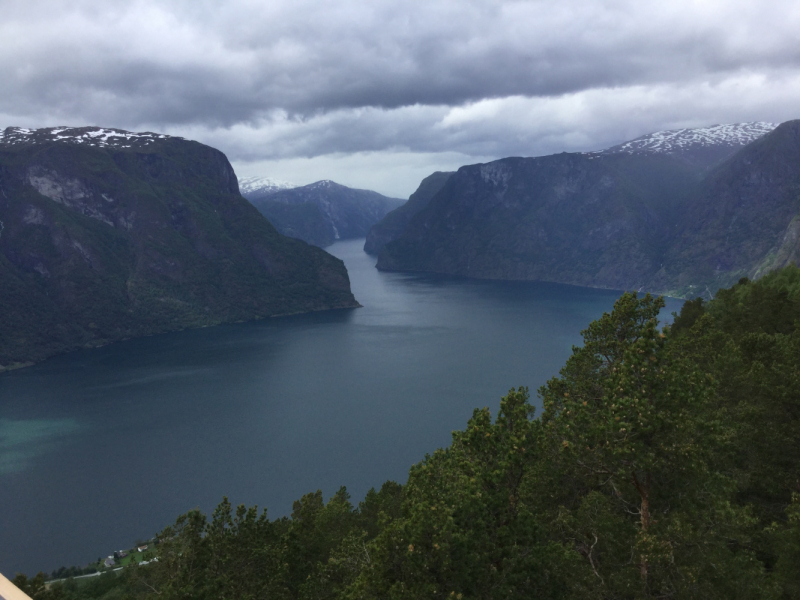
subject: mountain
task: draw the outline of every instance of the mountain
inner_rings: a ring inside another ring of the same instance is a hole
[[[263,197],[254,202],[257,208],[281,234],[304,241],[310,244],[323,248],[333,244],[336,238],[330,219],[326,217],[318,205],[310,202],[291,204],[273,200],[268,197]]]
[[[388,242],[398,238],[403,232],[413,216],[425,208],[433,197],[444,185],[453,173],[449,172],[436,172],[422,180],[417,190],[411,195],[406,203],[385,215],[381,220],[370,228],[365,242],[364,251],[370,254],[378,254]]]
[[[537,280],[619,289],[640,289],[677,294],[709,293],[741,275],[785,264],[794,253],[792,244],[800,235],[800,226],[792,225],[796,209],[791,195],[797,170],[790,139],[795,126],[794,122],[773,129],[772,124],[757,123],[655,133],[601,152],[562,154],[533,158],[512,158],[460,168],[410,221],[401,235],[387,244],[379,254],[377,267],[384,270],[425,271],[488,279]]]
[[[280,191],[297,187],[291,183],[264,177],[239,177],[238,182],[241,195],[251,200],[257,198],[265,197]]]
[[[240,194],[236,177],[226,157],[217,150],[182,138],[93,127],[69,128],[30,129],[8,128],[0,136],[0,290],[0,365],[34,362],[60,352],[99,345],[135,336],[297,312],[356,306],[343,263],[325,252],[279,234]]]
[[[334,233],[328,219],[323,214],[318,205],[310,203],[291,204],[272,200],[270,196],[281,191],[296,188],[295,184],[264,177],[248,177],[239,179],[240,193],[252,203],[257,204],[260,211],[281,234],[305,241],[310,244],[320,247],[325,247],[332,244],[335,240]]]
[[[718,125],[701,128],[661,131],[648,134],[599,152],[599,154],[666,154],[679,159],[702,171],[719,164],[743,147],[775,129],[778,124],[766,122],[743,123]]]
[[[366,237],[370,227],[389,212],[402,204],[403,200],[387,197],[373,191],[350,188],[328,180],[324,180],[309,185],[283,190],[264,196],[245,195],[276,227],[280,232],[320,246],[330,245],[334,240]],[[319,211],[319,215],[309,207],[304,205],[314,205]],[[277,207],[277,203],[292,206],[288,208]],[[325,225],[322,229],[319,223],[320,215]]]
[[[461,167],[422,211],[415,215],[400,237],[386,245],[379,255],[377,267],[383,270],[425,271],[488,279],[541,280],[588,286],[620,288],[641,287],[658,268],[659,258],[669,234],[669,222],[657,208],[688,193],[694,173],[681,162],[667,156],[590,155],[566,153],[539,158],[508,158],[490,163]]]
[[[680,295],[708,294],[722,287],[728,287],[743,277],[755,278],[800,259],[800,121],[789,121],[747,146],[709,174],[681,212],[677,235],[664,257],[664,270],[654,279],[652,286]]]

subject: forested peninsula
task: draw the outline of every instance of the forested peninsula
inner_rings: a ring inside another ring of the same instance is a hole
[[[209,517],[193,509],[158,535],[157,562],[80,582],[73,580],[44,587],[44,578],[18,576],[15,582],[36,600],[91,598],[171,599],[240,598],[320,599],[685,598],[787,599],[800,597],[800,271],[791,265],[753,281],[744,278],[709,301],[687,301],[671,325],[661,326],[657,319],[664,300],[648,295],[624,293],[611,311],[589,325],[561,371],[537,391],[544,409],[536,416],[527,388],[511,388],[494,418],[486,408],[475,410],[464,430],[454,432],[451,444],[414,464],[404,485],[388,481],[354,505],[344,487],[326,501],[318,490],[296,501],[291,516],[272,520],[256,507],[234,507],[225,499]]]

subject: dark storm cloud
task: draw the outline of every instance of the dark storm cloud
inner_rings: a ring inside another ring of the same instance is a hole
[[[3,31],[16,30],[17,36],[4,36],[3,76],[6,84],[0,109],[13,115],[27,104],[68,115],[82,109],[141,122],[231,124],[255,118],[275,107],[305,116],[330,109],[369,106],[391,108],[416,104],[448,105],[513,95],[550,96],[601,86],[624,86],[722,75],[744,69],[796,67],[800,51],[795,39],[796,13],[788,22],[772,4],[769,17],[731,2],[698,13],[697,3],[673,2],[671,8],[648,2],[486,2],[394,3],[377,1],[356,3],[278,2],[267,8],[249,2],[151,3],[46,3],[52,10],[30,9],[20,2],[4,18]]]
[[[399,148],[427,152],[455,150],[468,154],[499,155],[594,146],[626,135],[680,123],[781,117],[795,109],[800,75],[800,47],[796,42],[800,12],[793,1],[763,2],[599,0],[390,2],[383,0],[356,2],[209,0],[161,2],[143,0],[121,3],[85,0],[70,2],[6,1],[0,29],[0,116],[11,125],[94,124],[188,132],[201,140],[220,140],[235,157],[302,156]],[[721,90],[735,90],[741,100],[738,109],[723,100]],[[681,96],[684,104],[679,111],[670,109],[669,95]]]

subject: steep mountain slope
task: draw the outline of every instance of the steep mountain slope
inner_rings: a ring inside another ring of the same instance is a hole
[[[289,204],[272,200],[268,197],[263,197],[257,201],[257,208],[282,235],[302,240],[310,244],[323,248],[333,244],[335,240],[334,233],[330,220],[326,218],[319,206],[310,202],[295,204]]]
[[[788,121],[746,147],[709,174],[688,203],[678,223],[679,232],[664,258],[664,269],[650,285],[682,295],[713,292],[720,287],[727,287],[743,276],[753,278],[800,259],[800,130],[800,121]]]
[[[268,219],[272,215],[274,225],[283,233],[316,244],[321,240],[320,232],[314,223],[306,222],[307,218],[317,219],[314,212],[300,206],[310,204],[318,208],[326,224],[328,234],[321,245],[328,245],[337,239],[357,238],[366,236],[369,228],[390,211],[400,206],[403,200],[386,197],[373,191],[349,188],[328,180],[324,180],[305,186],[283,190],[264,196],[245,195]],[[293,210],[285,209],[279,215],[273,203],[281,203],[297,207]],[[313,235],[303,237],[305,231],[314,231]]]
[[[237,179],[225,156],[215,149],[180,138],[88,127],[29,130],[9,127],[0,137],[0,310],[0,365],[38,361],[55,353],[158,332],[312,310],[356,306],[343,263],[320,250],[282,236],[238,193]]]
[[[622,289],[641,289],[678,294],[710,293],[743,275],[784,264],[795,256],[800,227],[792,218],[799,212],[791,198],[799,171],[790,137],[795,125],[784,124],[771,133],[772,124],[757,123],[653,134],[599,153],[564,154],[535,158],[510,158],[486,164],[462,167],[409,223],[402,234],[380,251],[377,268],[388,270],[432,271],[480,278],[538,280]],[[729,156],[715,169],[710,165]]]
[[[435,194],[439,191],[454,172],[435,172],[422,180],[417,190],[411,195],[406,203],[390,212],[380,221],[371,227],[367,235],[364,247],[365,252],[372,254],[378,254],[388,242],[398,238],[415,215],[426,207]]]
[[[240,193],[252,203],[257,204],[260,211],[281,234],[305,241],[310,244],[320,247],[325,247],[335,242],[334,233],[329,221],[316,204],[310,203],[291,204],[275,201],[270,198],[275,193],[297,187],[293,184],[286,182],[264,177],[239,178]]]
[[[639,289],[659,268],[660,256],[669,237],[669,211],[660,208],[678,204],[696,180],[693,170],[669,156],[562,154],[538,158],[509,158],[486,164],[462,167],[452,176],[426,207],[413,218],[402,235],[383,249],[377,263],[378,269],[428,271],[491,279],[543,280],[580,285]]]

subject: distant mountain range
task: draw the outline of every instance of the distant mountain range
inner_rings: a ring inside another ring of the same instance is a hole
[[[326,247],[336,240],[364,237],[372,226],[392,210],[402,205],[405,200],[387,197],[373,191],[354,189],[326,180],[300,187],[277,189],[277,182],[264,178],[257,181],[241,180],[243,194],[284,235],[300,239],[317,246]]]
[[[407,225],[382,238],[378,269],[433,272],[492,279],[539,280],[618,289],[640,289],[680,296],[709,295],[745,276],[753,277],[798,258],[800,210],[800,122],[794,121],[777,126],[771,123],[747,123],[653,133],[600,152],[562,154],[533,158],[511,158],[460,168],[425,202],[406,210]],[[373,228],[374,233],[391,229],[391,215]]]
[[[135,133],[98,127],[29,129],[11,127],[0,133],[0,360],[0,370],[16,364],[34,362],[59,352],[160,332],[305,311],[357,306],[343,262],[322,251],[279,234],[239,192],[236,176],[223,153],[193,141],[151,133]]]

